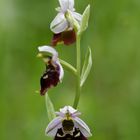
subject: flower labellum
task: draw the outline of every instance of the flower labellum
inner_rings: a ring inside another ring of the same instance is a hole
[[[74,30],[68,30],[70,31],[65,31],[61,33],[55,34],[53,36],[52,42],[52,46],[56,46],[58,44],[62,44],[60,43],[67,45],[73,44],[76,40],[76,35]]]
[[[40,82],[41,86],[40,93],[41,95],[45,95],[45,94],[48,90],[50,88],[56,86],[60,81],[61,83],[64,73],[63,69],[60,63],[58,58],[58,54],[55,49],[49,46],[43,46],[38,48],[39,50],[39,52],[44,53],[49,53],[53,55],[51,56],[47,55],[43,57],[43,59],[46,65],[46,69],[44,73],[41,77]]]
[[[47,128],[46,129],[46,135],[51,136],[49,137],[54,137],[54,140],[87,140],[88,137],[92,136],[92,135],[89,128],[85,123],[84,121],[83,121],[78,117],[81,113],[76,110],[70,106],[65,106],[64,108],[60,109],[60,112],[56,112],[56,113],[58,116],[50,122]]]
[[[51,23],[50,26],[50,28],[54,34],[54,36],[52,40],[52,44],[53,46],[58,45],[56,44],[62,42],[66,45],[69,45],[75,42],[76,38],[74,29],[74,25],[73,20],[71,22],[70,19],[68,19],[67,15],[70,14],[75,21],[76,21],[79,25],[82,19],[82,15],[76,12],[75,11],[74,4],[74,0],[59,0],[60,5],[61,6],[55,9],[59,12],[58,13],[57,15]]]

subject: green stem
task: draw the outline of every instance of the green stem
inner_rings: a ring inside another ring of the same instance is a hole
[[[77,34],[76,48],[77,50],[76,49],[77,53],[77,70],[76,85],[76,93],[73,106],[76,110],[77,107],[79,102],[81,90],[80,83],[80,74],[81,70],[80,72],[81,68],[81,58],[80,43],[80,38],[81,40],[80,35]]]
[[[75,75],[77,75],[77,71],[72,65],[61,59],[59,59],[60,63],[68,70],[70,71]]]

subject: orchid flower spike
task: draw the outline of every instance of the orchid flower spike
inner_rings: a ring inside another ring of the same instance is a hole
[[[42,47],[38,47],[39,52],[41,53],[44,61],[46,65],[46,69],[44,73],[41,77],[40,82],[41,86],[40,93],[41,95],[45,95],[45,94],[48,90],[50,88],[55,86],[60,82],[62,81],[64,74],[63,68],[62,67],[59,61],[58,55],[57,51],[53,48],[49,46],[40,46]],[[46,53],[50,53],[49,54],[45,55]],[[52,55],[49,55],[50,54]]]
[[[58,116],[50,122],[45,131],[46,135],[54,138],[54,140],[67,140],[65,139],[74,140],[87,140],[88,137],[92,136],[92,135],[89,128],[84,121],[83,121],[78,117],[81,113],[70,106],[65,106],[64,108],[60,109],[60,111],[55,113],[58,115]]]
[[[75,42],[76,40],[76,35],[75,35],[73,19],[74,19],[79,25],[82,19],[82,15],[76,12],[75,11],[74,4],[74,0],[59,0],[60,5],[61,6],[55,9],[59,12],[58,13],[57,15],[51,23],[50,26],[50,28],[54,34],[54,36],[52,40],[52,45],[55,46],[58,44],[56,43],[62,43],[62,41],[65,45],[69,45]],[[72,19],[69,19],[67,15],[69,15],[69,13],[71,18],[72,16]]]

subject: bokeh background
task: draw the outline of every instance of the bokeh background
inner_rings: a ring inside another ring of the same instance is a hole
[[[89,140],[136,140],[140,139],[140,0],[76,0],[76,8],[78,12],[82,13],[87,4],[91,4],[91,13],[89,27],[82,37],[82,61],[88,46],[91,47],[93,55],[93,65],[92,70],[83,88],[79,108],[82,113],[81,118],[90,126],[93,136]],[[54,8],[58,7],[58,0],[0,0],[0,83],[0,140],[51,140],[43,134],[48,121],[44,100],[44,98],[34,91],[39,90],[39,79],[45,67],[42,61],[36,57],[37,53],[37,47],[41,45],[49,44],[52,37],[52,34],[49,28],[50,23],[56,14]],[[62,84],[50,90],[49,94],[54,104],[56,110],[57,110],[67,104],[72,105],[75,91],[75,79],[69,72],[65,71],[65,76]],[[65,46],[61,45],[56,48],[59,52],[59,56],[74,65],[75,65],[75,45],[69,46]]]

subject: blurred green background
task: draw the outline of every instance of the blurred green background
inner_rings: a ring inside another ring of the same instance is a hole
[[[82,60],[88,45],[92,48],[93,58],[93,66],[90,75],[83,88],[79,108],[82,113],[81,118],[90,126],[93,136],[89,140],[136,140],[140,139],[140,0],[80,0],[76,0],[76,8],[78,12],[82,13],[87,4],[91,4],[91,15],[88,30],[83,34],[82,41]],[[37,47],[41,45],[49,44],[52,37],[52,34],[49,28],[50,23],[56,15],[54,8],[58,7],[58,0],[0,0],[0,83],[0,140],[45,140],[49,138],[44,135],[44,131],[48,123],[47,115],[44,100],[45,98],[34,92],[40,88],[39,81],[41,75],[45,67],[42,61],[36,57],[37,53]],[[72,105],[75,91],[75,80],[71,73],[66,71],[63,83],[49,91],[49,94],[54,104],[56,110],[65,105]],[[60,57],[75,65],[75,45],[70,46],[58,46],[57,48]]]

